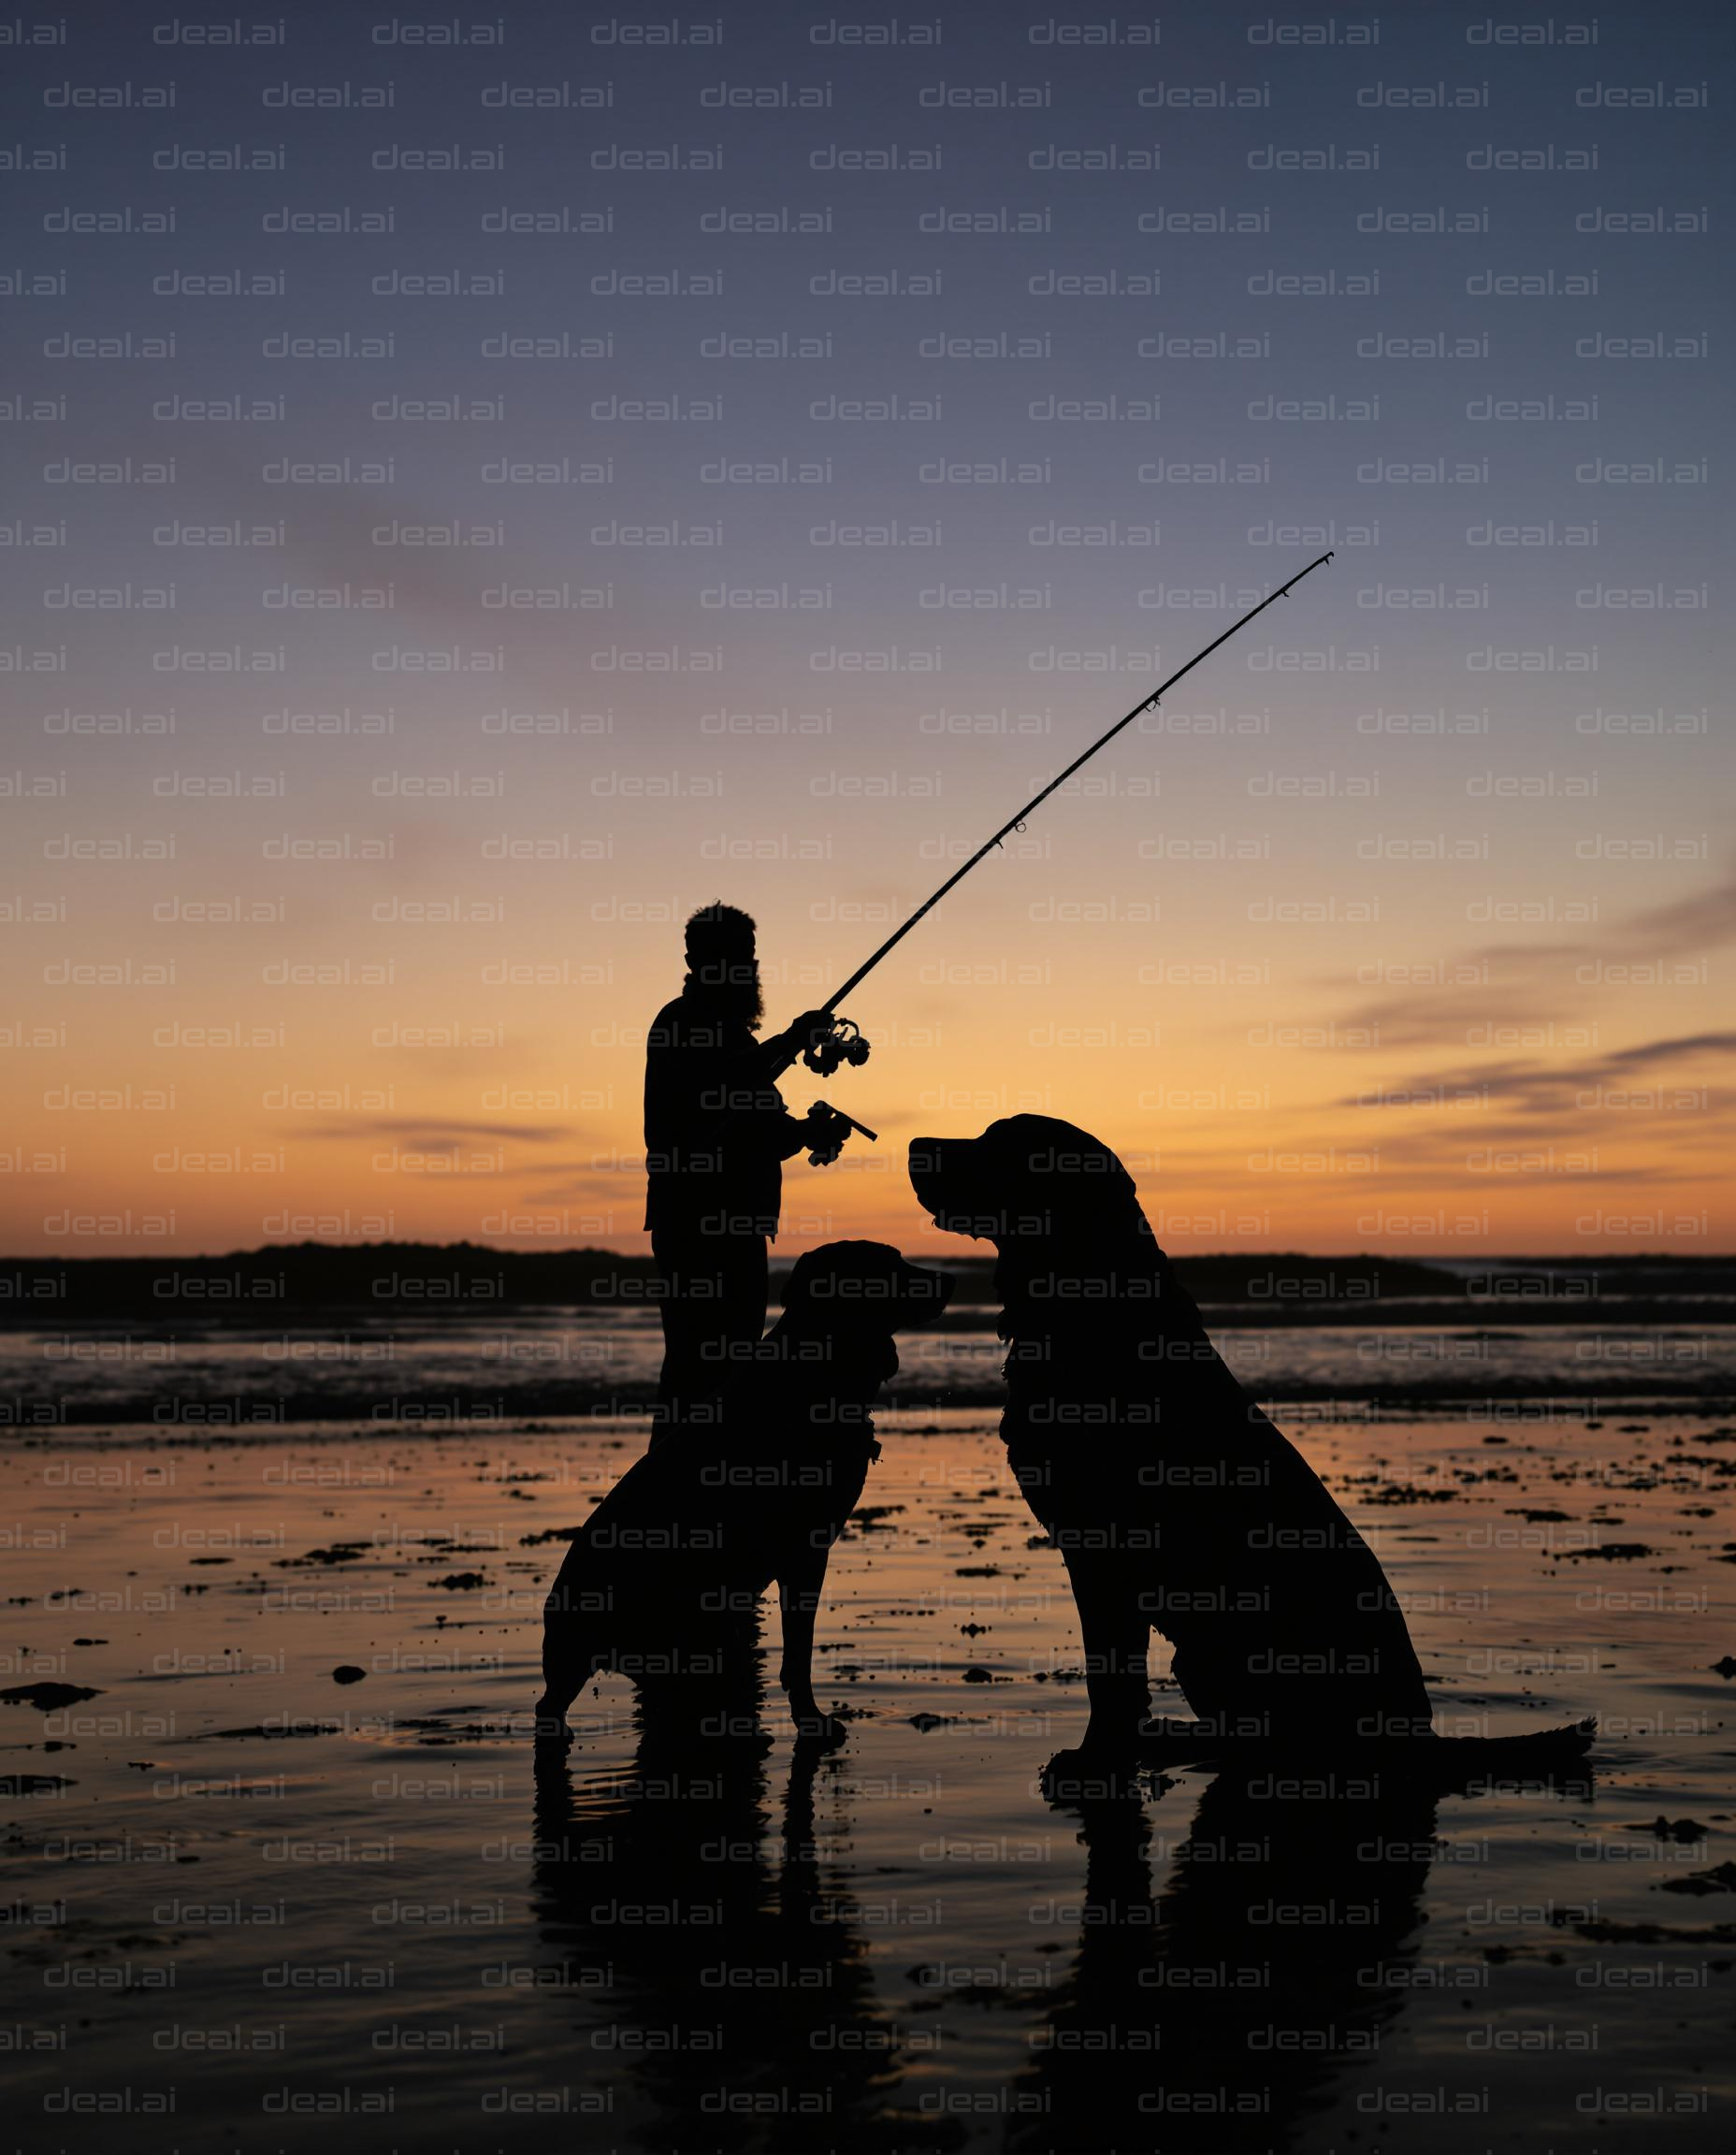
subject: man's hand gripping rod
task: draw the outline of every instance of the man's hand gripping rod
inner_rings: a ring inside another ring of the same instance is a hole
[[[1028,817],[1086,762],[1149,709],[1155,707],[1165,693],[1279,598],[1283,597],[1309,573],[1334,557],[1328,550],[1247,613],[1103,734],[1017,813],[932,894],[820,1007],[830,1014],[946,895],[1006,836],[1020,829]],[[846,1061],[857,1065],[868,1060],[868,1044],[850,1020],[835,1018],[832,1033],[817,1038],[804,1052],[803,1061],[817,1075],[830,1076]]]
[[[853,1131],[873,1142],[877,1142],[877,1134],[826,1102],[816,1102],[810,1108],[806,1119],[811,1127],[809,1164],[816,1167],[832,1164],[839,1157],[847,1132]]]

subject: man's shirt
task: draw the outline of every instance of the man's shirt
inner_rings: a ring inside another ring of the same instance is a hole
[[[645,1227],[650,1230],[775,1237],[781,1202],[781,1163],[804,1142],[802,1128],[787,1112],[777,1087],[761,1074],[760,1044],[745,1023],[718,1017],[683,995],[659,1010],[647,1034],[644,1120],[648,1185]]]

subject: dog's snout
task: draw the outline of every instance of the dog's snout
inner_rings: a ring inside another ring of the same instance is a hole
[[[910,1143],[909,1176],[917,1200],[944,1231],[974,1235],[982,1232],[973,1222],[983,1207],[977,1186],[983,1171],[976,1139],[920,1137]]]
[[[953,1291],[954,1281],[950,1275],[922,1267],[907,1266],[903,1297],[916,1309],[937,1313],[946,1307]]]
[[[925,1136],[911,1140],[908,1157],[908,1171],[913,1189],[924,1208],[934,1214],[945,1207],[957,1205],[962,1191],[971,1179],[973,1140]]]
[[[901,1268],[900,1290],[900,1320],[903,1326],[917,1327],[933,1323],[941,1315],[949,1301],[954,1283],[951,1275],[905,1263]]]

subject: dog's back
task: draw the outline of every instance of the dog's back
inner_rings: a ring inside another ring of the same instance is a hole
[[[1403,1618],[1378,1562],[1304,1457],[1253,1404],[1218,1352],[1141,1210],[1132,1179],[1114,1153],[1085,1132],[1046,1117],[1010,1117],[973,1141],[919,1139],[912,1144],[912,1180],[939,1224],[994,1240],[1009,1396],[1003,1426],[1010,1464],[1031,1505],[1067,1561],[1091,1650],[1092,1629],[1125,1630],[1129,1609],[1175,1643],[1175,1676],[1197,1713],[1284,1736],[1407,1734],[1427,1726],[1428,1698]]]
[[[774,1356],[747,1365],[726,1393],[721,1422],[704,1430],[675,1430],[631,1465],[574,1536],[549,1601],[549,1614],[580,1616],[588,1639],[626,1673],[671,1669],[686,1659],[708,1667],[717,1649],[714,1633],[722,1620],[749,1618],[792,1547],[830,1548],[859,1501],[875,1447],[870,1417],[855,1418],[815,1381],[814,1375]]]
[[[814,1622],[829,1552],[859,1500],[875,1446],[871,1408],[881,1384],[898,1367],[892,1334],[904,1323],[929,1321],[944,1307],[949,1281],[907,1264],[890,1245],[844,1241],[803,1255],[786,1282],[783,1316],[724,1386],[721,1420],[707,1430],[676,1427],[631,1467],[574,1537],[545,1605],[542,1699],[538,1703],[539,1742],[565,1740],[564,1711],[599,1666],[640,1677],[690,1675],[736,1685],[756,1635],[759,1600],[774,1580],[780,1586],[784,1638],[783,1683],[806,1723],[823,1723],[810,1686]]]
[[[1196,1310],[1153,1241],[1146,1277],[1078,1271],[1100,1291],[1038,1323],[1028,1298],[1012,1302],[1004,1435],[1013,1473],[1075,1573],[1113,1570],[1152,1627],[1174,1644],[1174,1678],[1201,1716],[1294,1737],[1299,1732],[1410,1733],[1428,1723],[1427,1694],[1403,1617],[1377,1559],[1303,1455],[1251,1400],[1211,1344]]]

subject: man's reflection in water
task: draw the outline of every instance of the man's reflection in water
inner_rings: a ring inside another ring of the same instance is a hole
[[[1352,1772],[1269,1772],[1220,1771],[1207,1787],[1160,1895],[1152,1894],[1152,1827],[1136,1794],[1112,1794],[1076,1804],[1088,1858],[1083,1906],[1056,1913],[1081,1922],[1078,1956],[1033,2044],[1033,2062],[1017,2085],[1047,2098],[1038,2116],[1016,2118],[1009,2146],[1026,2155],[1040,2151],[1251,2150],[1284,2148],[1333,2096],[1340,2075],[1357,2061],[1378,2061],[1382,2033],[1402,2005],[1404,1972],[1414,1956],[1436,1822],[1436,1791]]]
[[[575,2079],[615,2087],[611,2138],[666,2150],[864,2150],[866,2155],[915,2155],[941,2145],[922,2120],[896,2109],[909,2025],[897,2026],[877,2002],[864,1939],[851,1922],[849,1898],[818,1854],[815,1817],[817,1774],[835,1771],[818,1746],[797,1746],[785,1793],[779,1843],[774,1835],[766,1763],[773,1746],[759,1719],[763,1694],[758,1656],[731,1654],[724,1661],[746,1671],[731,1694],[713,1682],[643,1683],[639,1691],[637,1752],[631,1767],[611,1777],[552,1766],[538,1779],[534,1892],[540,1932],[588,2008],[575,2040]]]

